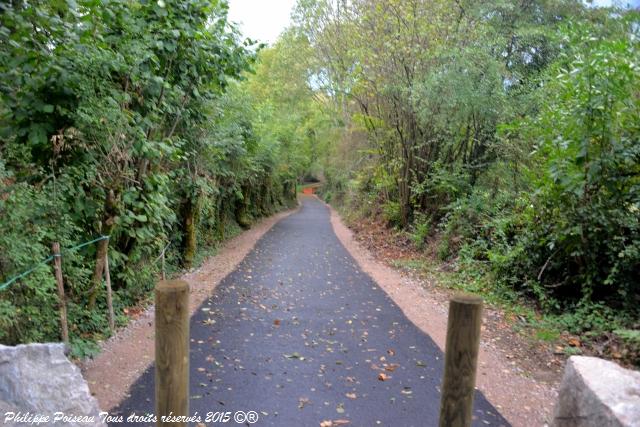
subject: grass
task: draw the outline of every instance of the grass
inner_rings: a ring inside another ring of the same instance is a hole
[[[553,342],[557,341],[560,337],[560,333],[559,331],[554,329],[540,328],[535,333],[535,338],[541,341],[549,342]]]
[[[498,308],[504,313],[506,319],[514,319],[511,326],[514,331],[528,338],[551,344],[558,342],[562,334],[562,328],[560,322],[552,316],[543,315],[519,296],[513,290],[497,287],[492,282],[489,274],[471,274],[467,271],[459,271],[449,272],[441,270],[442,263],[434,259],[425,258],[392,260],[391,265],[396,268],[410,270],[434,278],[439,287],[447,289],[480,295],[487,305]],[[574,352],[573,347],[568,347],[567,354]]]
[[[432,277],[437,285],[443,288],[480,295],[486,304],[500,309],[504,314],[504,318],[510,321],[512,330],[526,339],[536,341],[554,347],[555,352],[561,350],[566,356],[579,355],[590,351],[591,346],[604,338],[615,339],[616,343],[609,353],[596,354],[601,357],[613,357],[631,365],[640,366],[638,356],[640,352],[640,331],[633,329],[624,329],[619,326],[630,323],[618,314],[598,305],[592,305],[561,313],[546,313],[535,307],[532,302],[514,290],[496,284],[490,274],[467,265],[454,272],[443,271],[441,262],[434,259],[395,259],[390,263],[396,268],[412,270],[421,275]],[[572,336],[579,336],[581,344],[577,346],[567,344],[566,339]]]

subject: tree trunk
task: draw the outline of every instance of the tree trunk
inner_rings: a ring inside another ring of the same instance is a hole
[[[235,214],[237,223],[244,229],[249,228],[251,224],[251,220],[249,216],[250,194],[250,189],[247,187],[242,187],[241,189],[243,196],[242,200],[240,200],[239,205],[236,210]]]
[[[197,217],[198,205],[197,201],[190,198],[186,201],[185,214],[185,220],[184,224],[185,228],[185,238],[184,261],[184,266],[187,268],[191,268],[195,259],[195,255],[197,250]]]
[[[91,281],[92,285],[89,295],[88,302],[88,308],[90,309],[94,308],[96,301],[99,292],[105,266],[105,258],[107,253],[110,240],[109,239],[105,239],[98,242],[97,245],[96,259],[95,266]],[[105,200],[105,208],[102,221],[101,222],[101,232],[103,236],[109,236],[115,224],[116,212],[116,198],[113,190],[109,190]]]

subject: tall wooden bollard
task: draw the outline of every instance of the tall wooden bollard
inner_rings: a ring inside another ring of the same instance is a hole
[[[162,416],[188,416],[189,404],[189,286],[187,282],[179,280],[160,281],[156,287],[155,292],[155,387],[157,426],[186,426],[188,423],[162,422]]]
[[[445,352],[445,363],[441,401],[439,427],[467,427],[472,425],[472,412],[480,338],[482,311],[482,298],[470,295],[455,295],[450,301]]]

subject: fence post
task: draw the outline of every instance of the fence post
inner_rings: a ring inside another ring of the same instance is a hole
[[[166,248],[162,251],[161,256],[161,274],[162,280],[166,280],[165,267],[165,252]]]
[[[112,290],[110,276],[109,264],[108,253],[108,248],[105,253],[104,266],[104,270],[107,293],[108,318],[110,331],[113,333],[115,329],[115,325],[114,312],[112,298]]]
[[[178,423],[162,422],[161,417],[171,414],[175,416],[188,416],[189,398],[189,286],[187,282],[179,280],[159,281],[155,291],[155,389],[157,426],[186,426],[186,423]]]
[[[467,427],[472,425],[472,412],[480,338],[482,311],[482,299],[472,295],[457,295],[450,299],[445,352],[445,362],[441,401],[439,427]]]
[[[52,250],[54,258],[54,270],[59,300],[60,319],[62,340],[65,344],[69,344],[68,323],[67,317],[66,302],[63,279],[60,249],[60,245],[58,242],[54,242],[52,246]]]

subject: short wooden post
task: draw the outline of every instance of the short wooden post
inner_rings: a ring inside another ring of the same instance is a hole
[[[104,270],[106,286],[107,294],[108,318],[110,331],[113,333],[115,329],[115,325],[114,312],[112,298],[112,289],[111,285],[109,265],[108,254],[108,249],[105,254],[104,265]]]
[[[187,282],[179,280],[159,281],[155,291],[155,389],[157,426],[186,426],[188,423],[181,423],[163,422],[161,417],[171,414],[175,416],[188,416],[189,400],[189,286]]]
[[[55,279],[56,279],[59,302],[60,319],[62,340],[65,344],[69,343],[68,325],[65,294],[64,289],[61,260],[60,245],[57,241],[52,245]]]
[[[455,295],[450,301],[445,352],[445,362],[441,401],[439,427],[467,427],[472,425],[472,412],[479,347],[482,316],[482,299],[472,295]]]

